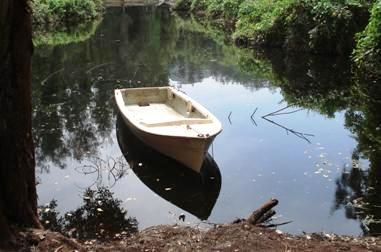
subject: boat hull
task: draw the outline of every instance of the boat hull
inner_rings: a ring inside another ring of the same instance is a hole
[[[215,136],[203,137],[195,138],[176,136],[172,136],[158,135],[143,131],[138,128],[132,123],[122,114],[123,119],[126,124],[135,135],[145,143],[161,153],[174,159],[195,171],[199,173],[206,153],[209,147],[214,140]]]

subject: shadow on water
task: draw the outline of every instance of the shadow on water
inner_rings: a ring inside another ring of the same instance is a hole
[[[154,150],[145,144],[140,140],[128,129],[120,115],[117,120],[117,137],[120,148],[131,168],[143,183],[160,196],[168,201],[203,220],[207,219],[210,215],[219,195],[221,186],[221,175],[218,166],[212,157],[207,153],[201,170],[201,174],[197,173],[174,160]]]

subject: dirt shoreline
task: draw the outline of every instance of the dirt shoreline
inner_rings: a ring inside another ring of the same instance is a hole
[[[131,236],[125,237],[121,237],[117,240],[109,241],[103,243],[96,240],[82,241],[78,241],[74,239],[65,237],[58,233],[45,230],[32,229],[26,230],[20,232],[18,244],[22,246],[7,251],[48,251],[57,252],[80,251],[195,251],[305,251],[381,251],[381,239],[378,237],[362,237],[342,236],[331,234],[308,234],[295,236],[288,234],[284,234],[277,230],[255,226],[246,221],[239,222],[241,223],[219,225],[207,230],[203,230],[190,227],[174,225],[175,226],[164,225],[154,226],[141,231]]]

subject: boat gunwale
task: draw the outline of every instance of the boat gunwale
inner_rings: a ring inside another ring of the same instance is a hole
[[[115,99],[120,112],[125,119],[128,120],[131,125],[137,129],[148,134],[173,138],[199,139],[208,139],[213,138],[219,134],[223,130],[222,125],[220,121],[207,109],[202,105],[183,92],[171,86],[164,86],[160,87],[152,87],[130,88],[122,88],[114,90]],[[159,133],[146,130],[150,128],[143,124],[135,123],[133,119],[126,113],[122,111],[121,107],[125,105],[123,98],[123,92],[127,90],[149,90],[151,89],[163,89],[170,90],[182,99],[187,102],[191,102],[192,106],[199,110],[201,114],[206,114],[208,119],[211,119],[211,124],[214,124],[215,126],[212,133],[205,134],[201,136],[194,136],[180,135],[182,134],[176,135],[161,134]],[[117,94],[120,94],[120,97],[118,98]]]

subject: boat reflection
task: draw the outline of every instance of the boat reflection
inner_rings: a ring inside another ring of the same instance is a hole
[[[221,186],[221,175],[218,166],[212,157],[207,152],[201,169],[201,173],[197,173],[174,160],[156,151],[145,144],[132,133],[125,124],[120,115],[118,115],[116,126],[117,136],[119,146],[122,152],[130,166],[139,179],[153,191],[163,198],[184,210],[203,220],[209,217],[219,195]]]

